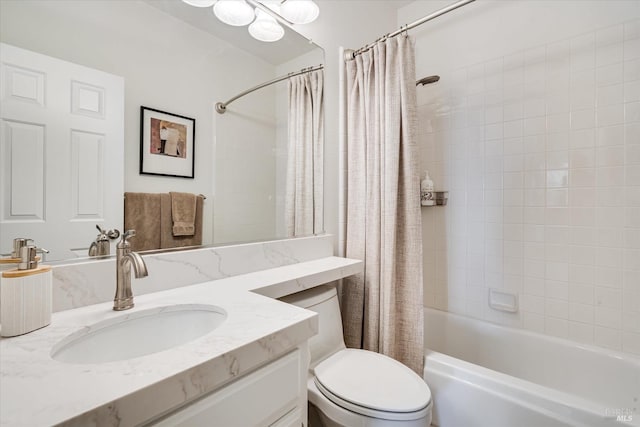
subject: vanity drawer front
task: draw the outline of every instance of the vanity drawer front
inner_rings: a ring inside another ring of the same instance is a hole
[[[260,369],[168,415],[152,425],[167,427],[171,426],[192,427],[216,426],[235,427],[267,426],[277,421],[295,408],[299,399],[301,382],[300,352],[297,350]]]

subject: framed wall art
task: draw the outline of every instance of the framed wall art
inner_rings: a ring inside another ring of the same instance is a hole
[[[195,158],[194,154],[195,142],[195,119],[158,110],[142,106],[141,113],[140,170],[140,174],[168,176],[194,179],[194,164]]]

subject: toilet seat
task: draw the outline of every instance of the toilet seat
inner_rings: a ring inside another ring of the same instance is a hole
[[[323,396],[335,404],[352,412],[374,418],[398,421],[415,420],[426,416],[430,409],[431,393],[423,379],[404,365],[384,355],[364,350],[345,349],[337,352],[317,365],[314,370],[314,383]]]

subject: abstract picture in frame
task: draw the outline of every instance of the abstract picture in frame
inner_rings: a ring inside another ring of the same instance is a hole
[[[195,119],[158,110],[147,107],[141,105],[141,127],[140,132],[141,136],[140,149],[140,174],[189,178],[194,179]]]

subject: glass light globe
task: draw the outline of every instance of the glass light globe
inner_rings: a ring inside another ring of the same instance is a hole
[[[217,0],[181,0],[185,3],[192,6],[199,7],[208,7],[212,6],[215,2]]]
[[[256,13],[256,18],[254,22],[249,25],[248,30],[251,36],[258,40],[266,42],[274,42],[282,38],[284,34],[284,30],[273,17],[269,16],[268,14],[257,8],[256,7],[255,15]]]
[[[317,4],[311,0],[286,0],[281,6],[281,15],[289,21],[295,24],[306,24],[315,20],[319,14],[319,8]]]
[[[243,26],[251,23],[254,18],[254,12],[252,7],[243,0],[219,0],[214,4],[213,9],[214,13],[219,20],[229,25],[236,26]]]

